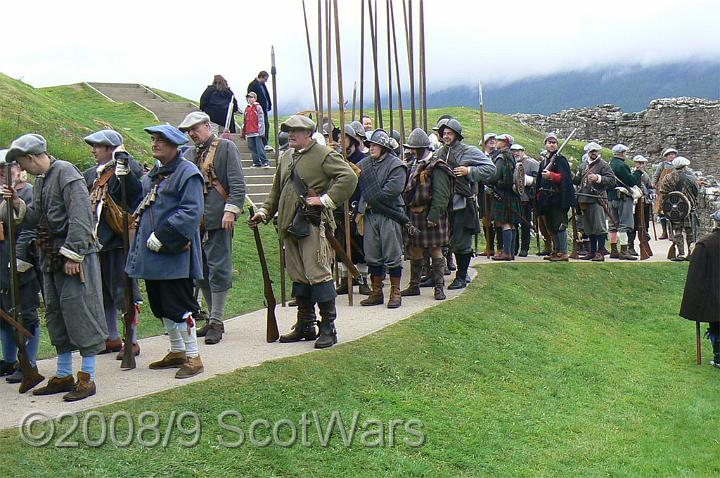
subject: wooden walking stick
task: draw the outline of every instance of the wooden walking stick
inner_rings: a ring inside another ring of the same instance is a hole
[[[383,124],[382,105],[380,97],[379,82],[377,42],[377,31],[376,24],[377,12],[373,16],[373,12],[371,0],[368,0],[368,10],[370,21],[371,39],[374,70],[375,94],[375,111],[377,123],[377,127],[381,129],[383,128]]]
[[[311,79],[315,112],[315,119],[318,120],[319,112],[318,99],[315,78],[312,54],[310,40],[305,1],[306,0],[302,0],[302,4],[303,10],[306,39],[307,48]],[[277,130],[277,126],[275,125],[276,137],[278,133]],[[273,104],[276,104],[274,98],[273,100]],[[275,109],[277,110],[277,106]]]
[[[405,30],[408,61],[409,76],[411,119],[411,126],[414,130],[417,126],[415,98],[415,84],[414,61],[414,48],[412,22],[412,0],[408,0],[407,9],[404,0],[403,1],[403,13]]]
[[[392,29],[393,47],[395,60],[396,82],[398,98],[399,126],[402,144],[405,144],[405,137],[404,114],[402,99],[401,83],[399,69],[399,62],[396,33],[394,11],[393,3],[390,0],[390,12]]]
[[[337,0],[333,0],[334,18],[335,26],[336,60],[338,88],[339,104],[340,140],[343,157],[347,162],[347,152],[345,146],[345,117],[343,97],[342,75],[341,48],[339,26],[339,17]],[[350,209],[349,202],[347,199],[344,203],[345,250],[352,265],[352,251],[351,240],[350,217]],[[353,306],[353,293],[352,274],[348,273],[347,277],[348,299],[349,306]]]
[[[33,337],[19,322],[20,310],[20,287],[17,267],[16,246],[17,242],[16,229],[12,199],[6,201],[6,211],[7,217],[6,221],[7,229],[6,240],[8,244],[8,250],[10,266],[10,304],[11,310],[7,313],[3,310],[3,318],[12,325],[14,321],[16,344],[19,352],[18,357],[19,367],[22,373],[22,377],[19,392],[23,394],[43,381],[45,377],[39,374],[37,367],[33,367],[30,363],[27,351],[25,340]],[[12,163],[5,163],[6,185],[10,190],[13,186],[12,171]],[[40,333],[38,328],[34,333]]]
[[[278,107],[276,106],[273,110],[274,143],[276,165],[277,167],[280,153],[279,148],[279,142],[278,138],[279,130]],[[272,87],[272,97],[273,105],[277,105],[277,90],[276,67],[274,50],[274,46],[271,46],[271,65]]]
[[[698,366],[702,365],[702,356],[701,333],[701,327],[700,322],[696,321],[696,334],[697,364]]]
[[[424,5],[423,0],[419,0],[419,33],[420,69],[420,87],[422,120],[423,130],[428,131],[427,105],[426,64],[425,52],[426,54],[425,44],[424,21]]]

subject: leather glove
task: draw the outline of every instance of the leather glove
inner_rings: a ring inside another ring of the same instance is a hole
[[[148,239],[146,244],[148,248],[149,249],[155,252],[159,252],[162,246],[162,243],[155,235],[153,231]]]
[[[129,170],[128,165],[129,155],[125,150],[123,145],[116,147],[113,153],[113,157],[116,161],[115,168],[115,176],[125,176],[129,174]]]
[[[535,177],[527,175],[525,175],[524,181],[524,185],[527,186],[532,186],[535,182]]]

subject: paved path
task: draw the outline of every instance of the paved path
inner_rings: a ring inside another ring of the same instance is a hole
[[[205,367],[205,372],[195,377],[181,381],[174,378],[175,369],[156,371],[147,369],[148,363],[164,356],[168,349],[168,340],[166,336],[149,337],[140,341],[142,354],[138,359],[138,367],[131,371],[121,371],[114,354],[98,356],[96,378],[98,393],[94,396],[79,402],[65,404],[59,395],[44,397],[36,397],[29,393],[18,395],[16,386],[0,381],[0,402],[6,405],[0,409],[0,429],[11,428],[19,425],[21,418],[32,412],[43,412],[47,416],[56,417],[63,413],[76,412],[147,395],[191,383],[204,380],[241,368],[260,364],[266,361],[312,352],[323,353],[312,348],[312,343],[303,342],[292,344],[266,343],[264,339],[265,309],[230,319],[225,322],[226,333],[219,345],[207,346],[200,339],[200,351]],[[346,295],[338,298],[338,326],[340,345],[358,339],[440,303],[432,299],[432,289],[423,288],[421,297],[405,298],[402,307],[393,310],[378,306],[369,308],[360,306],[358,302],[363,296],[355,295],[355,307],[348,307]],[[277,306],[276,311],[281,333],[287,332],[294,322],[295,308]],[[655,255],[647,262],[664,261],[669,247],[670,241],[651,242]],[[55,358],[40,361],[38,365],[40,372],[48,378],[55,372]],[[474,259],[473,265],[503,263],[480,257]],[[526,258],[518,258],[516,262],[544,262],[540,257],[532,255]],[[73,356],[75,371],[80,368],[80,357],[76,352]],[[449,300],[456,297],[467,289],[460,291],[447,291]],[[591,266],[595,263],[574,260]],[[476,271],[471,269],[471,277],[476,277]],[[624,261],[613,260],[608,263],[619,263]],[[406,276],[401,284],[408,283]],[[405,272],[410,269],[406,262]]]

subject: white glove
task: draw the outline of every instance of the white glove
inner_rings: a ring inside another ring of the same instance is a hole
[[[16,267],[18,272],[21,273],[25,272],[34,267],[32,263],[27,262],[17,258],[16,261]],[[8,264],[8,268],[9,266],[11,264]]]
[[[129,174],[128,163],[128,156],[123,146],[122,145],[115,149],[113,153],[113,157],[116,161],[115,166],[115,176],[125,176]],[[121,152],[123,154],[117,154]]]
[[[526,186],[532,186],[535,182],[535,177],[531,176],[525,175],[525,179],[524,184]]]
[[[153,231],[148,239],[146,244],[148,248],[149,249],[155,252],[159,252],[162,246],[162,243],[155,235]]]

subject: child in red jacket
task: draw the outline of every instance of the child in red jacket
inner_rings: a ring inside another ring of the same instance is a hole
[[[248,104],[245,110],[243,130],[243,137],[247,137],[247,141],[253,160],[253,167],[258,167],[269,168],[269,163],[264,148],[263,139],[265,132],[265,127],[264,116],[262,107],[257,101],[257,95],[253,92],[249,92],[246,97]]]

